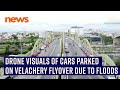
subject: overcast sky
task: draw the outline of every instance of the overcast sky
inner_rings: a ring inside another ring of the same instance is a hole
[[[90,23],[91,25],[96,25],[98,26],[95,26],[99,28],[101,24],[104,24],[104,22],[120,22],[120,11],[0,11],[0,31],[15,31],[24,30],[22,29],[29,31],[38,30],[36,31],[49,30],[47,29],[53,30],[53,29],[57,31],[58,30],[63,30],[68,28],[72,25],[77,25],[81,26],[81,25],[85,26],[87,24],[88,28]],[[18,17],[29,17],[29,23],[22,23],[24,24],[17,23],[7,24],[4,22],[4,18],[8,16],[11,17],[17,16]],[[117,25],[118,28],[120,25]],[[114,26],[116,27],[115,24]],[[105,25],[104,27],[106,27]],[[111,28],[113,28],[112,26]],[[99,24],[99,27],[98,25]]]

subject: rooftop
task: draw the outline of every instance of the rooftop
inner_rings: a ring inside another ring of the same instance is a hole
[[[100,36],[89,34],[83,34],[79,36],[84,37],[88,37],[95,38],[93,37],[100,38]]]

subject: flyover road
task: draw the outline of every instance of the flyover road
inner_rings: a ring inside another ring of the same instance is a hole
[[[65,41],[64,39],[65,43],[70,43],[72,44],[68,44],[68,48],[69,52],[68,54],[64,53],[64,56],[67,56],[65,55],[70,56],[87,56],[85,54],[79,46],[78,48],[78,45],[74,43],[73,42],[71,39],[67,38],[67,40],[65,37]],[[99,75],[65,75],[61,76],[63,79],[105,79],[103,76]],[[73,44],[74,44],[74,45],[73,46]],[[78,54],[75,54],[76,53]]]
[[[46,53],[45,50],[42,50],[39,56],[39,57],[42,56],[58,56],[60,51],[60,39],[58,39],[56,38],[53,42],[48,45],[50,46],[46,48]],[[13,78],[14,79],[58,79],[58,75],[19,75]]]

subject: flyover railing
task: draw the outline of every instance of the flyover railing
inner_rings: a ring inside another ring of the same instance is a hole
[[[115,65],[115,64],[110,57],[106,54],[99,54],[95,51],[93,50],[88,40],[87,39],[83,39],[82,42],[84,48],[86,48],[86,51],[89,55],[102,56],[102,58],[104,65],[116,66]]]
[[[43,39],[38,39],[35,43],[33,49],[25,54],[18,54],[18,56],[30,56],[33,52],[37,52],[38,49],[39,51],[39,49],[43,43],[42,40]],[[4,79],[8,78],[8,76],[4,76],[4,68],[0,68],[0,79]],[[3,59],[3,57],[0,57],[0,60]],[[4,60],[2,60],[2,61],[3,61]]]
[[[93,49],[88,40],[89,39],[84,38],[83,40],[80,40],[79,36],[76,32],[75,35],[74,40],[78,43],[80,43],[83,50],[83,51],[87,53],[87,55],[93,55],[98,56],[102,56],[104,64],[107,65],[107,64],[111,66],[115,66],[115,64],[109,56],[105,54],[99,54],[95,51]]]
[[[83,40],[80,40],[80,38],[79,38],[78,34],[75,34],[74,39],[75,40],[75,43],[79,44],[80,43],[81,45],[80,46],[82,47],[82,49],[89,56],[89,55],[94,55],[94,56],[102,56],[102,59],[103,61],[102,61],[103,66],[116,66],[112,59],[107,55],[106,54],[99,54],[99,53],[97,53],[96,51],[94,51],[88,40],[84,38]],[[73,38],[72,38],[73,39]],[[79,45],[78,46],[79,46]]]
[[[42,40],[40,39],[38,39],[34,45],[33,49],[25,55],[32,55],[32,53],[38,52],[38,51],[43,44],[44,44]]]
[[[18,54],[18,56],[30,56],[34,53],[38,52],[38,51],[41,47],[43,45],[47,43],[49,43],[53,40],[52,39],[54,36],[50,34],[48,34],[45,40],[41,39],[42,38],[37,39],[37,40],[34,45],[32,50],[28,52],[25,54]],[[9,76],[4,76],[4,69],[2,68],[0,68],[0,79],[4,79],[8,77]]]

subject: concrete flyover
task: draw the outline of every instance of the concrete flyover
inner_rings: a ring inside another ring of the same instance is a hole
[[[104,64],[102,65],[107,66],[105,65],[115,66],[115,64],[110,58],[108,55],[98,54],[98,52],[94,51],[88,40],[84,38],[85,39],[81,40],[80,41],[78,33],[75,33],[75,35],[74,40],[78,42],[79,43],[81,43],[82,48],[85,53],[87,53],[87,55],[101,56],[103,57],[103,62]],[[78,40],[79,38],[79,42]]]
[[[87,56],[91,55],[98,56],[102,56],[103,60],[103,66],[115,66],[115,64],[108,55],[104,54],[98,54],[98,52],[94,51],[92,48],[92,47],[87,39],[80,40],[79,36],[76,32],[74,36],[71,35],[71,37],[70,35],[68,40],[68,36],[66,39],[64,33],[63,33],[62,37],[58,38],[56,37],[54,41],[53,38],[55,37],[54,34],[49,33],[46,37],[46,39],[45,40],[39,39],[38,39],[34,45],[33,49],[27,53],[22,56],[28,56],[32,55],[32,54],[37,52],[41,47],[41,46],[45,44],[49,44],[49,47],[46,48],[47,51],[43,50],[40,55],[41,56],[63,56],[61,55],[65,56],[63,52],[64,46],[65,43],[63,42],[69,42],[73,44],[74,43],[75,43],[73,47],[73,45],[70,45],[69,48],[70,54],[69,52],[68,56],[75,56],[76,54],[75,55],[76,51],[78,54],[76,55],[81,56]],[[34,76],[30,75],[32,76],[17,76],[13,79],[58,79],[58,75],[48,75],[50,76],[46,75],[38,75]],[[100,76],[98,77],[94,76],[96,77],[88,76],[86,77],[82,76],[80,77],[79,75],[75,77],[73,76],[69,76],[66,78],[71,79],[79,79],[83,78],[87,79],[85,78],[94,79],[92,78],[96,79],[100,79],[105,78]]]

